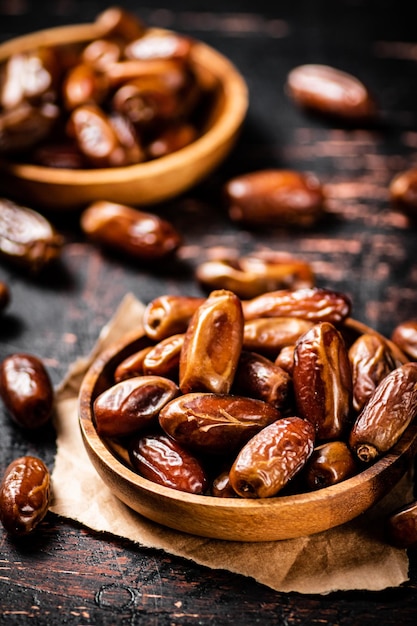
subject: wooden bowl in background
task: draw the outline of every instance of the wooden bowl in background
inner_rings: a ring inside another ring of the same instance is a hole
[[[19,197],[21,201],[51,209],[70,209],[80,207],[96,200],[106,200],[120,203],[139,205],[157,203],[178,195],[199,182],[221,163],[233,146],[246,115],[248,104],[248,93],[246,83],[234,65],[221,54],[203,42],[196,41],[193,45],[192,62],[197,74],[217,85],[215,97],[206,127],[202,135],[190,145],[166,156],[150,161],[124,167],[78,170],[53,168],[32,164],[20,164],[4,161],[1,165],[4,193]],[[13,54],[39,46],[84,43],[100,37],[101,31],[99,24],[93,23],[58,27],[39,31],[10,40],[0,45],[0,63]],[[148,29],[155,32],[162,29]]]
[[[417,449],[417,422],[411,425],[396,445],[383,457],[364,471],[338,484],[315,491],[301,494],[260,499],[220,498],[209,496],[189,494],[158,485],[140,476],[127,466],[97,434],[94,424],[92,404],[97,395],[112,384],[115,367],[126,357],[148,344],[149,340],[140,332],[128,336],[101,354],[92,365],[85,377],[80,390],[79,401],[79,422],[85,447],[95,469],[115,496],[131,508],[149,519],[171,528],[195,535],[226,540],[253,542],[288,539],[312,534],[329,529],[349,521],[363,513],[389,492],[406,472]],[[364,332],[375,332],[363,324],[349,318],[345,323],[349,336],[354,336]]]

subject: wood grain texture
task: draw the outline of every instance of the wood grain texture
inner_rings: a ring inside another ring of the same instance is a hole
[[[166,269],[134,264],[93,247],[84,240],[79,230],[78,215],[50,217],[67,238],[62,261],[49,273],[33,279],[6,265],[0,266],[0,278],[11,287],[12,301],[0,320],[0,358],[18,350],[33,352],[45,360],[55,384],[61,380],[71,362],[90,351],[100,330],[114,312],[126,292],[130,291],[146,302],[163,293],[203,294],[193,277],[195,265],[217,250],[234,250],[241,254],[265,248],[288,251],[313,264],[318,284],[346,292],[353,298],[353,316],[388,336],[399,322],[417,315],[417,264],[416,227],[390,206],[386,185],[399,170],[417,163],[417,95],[415,89],[415,22],[409,0],[383,0],[377,5],[370,0],[283,1],[273,5],[265,0],[204,3],[186,0],[179,4],[166,0],[155,7],[141,7],[131,0],[122,3],[156,26],[192,33],[230,58],[244,75],[250,89],[250,109],[239,143],[223,165],[196,188],[159,208],[183,233],[185,244],[179,260]],[[375,593],[335,593],[325,597],[277,593],[248,579],[222,571],[212,571],[189,562],[84,529],[48,514],[37,533],[23,544],[13,543],[0,529],[0,623],[15,625],[149,625],[242,624],[285,625],[326,624],[334,626],[414,625],[417,608],[417,553],[410,552],[410,581],[398,589]],[[277,229],[260,232],[237,228],[229,222],[220,192],[221,184],[233,175],[269,166],[311,170],[318,175],[328,190],[328,218],[320,227],[306,233]],[[286,74],[293,66],[310,61],[332,64],[359,76],[377,95],[383,115],[382,124],[375,128],[347,129],[308,116],[291,106],[283,90]],[[83,2],[79,0],[9,1],[0,2],[0,40],[42,28],[88,21],[111,2]],[[0,471],[17,455],[29,453],[41,456],[52,467],[55,451],[55,435],[51,427],[30,435],[20,431],[0,408]]]

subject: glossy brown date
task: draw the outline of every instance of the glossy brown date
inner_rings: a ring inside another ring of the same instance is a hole
[[[344,340],[338,330],[331,324],[327,322],[322,322],[315,325],[298,340],[295,347],[294,356],[293,381],[295,399],[298,415],[315,425],[317,439],[322,441],[340,439],[346,434],[352,401],[352,378],[348,354]]]
[[[354,457],[349,447],[344,441],[331,441],[316,447],[313,451],[303,471],[305,483],[310,490],[321,489],[340,482],[354,475],[357,470],[357,465]]]
[[[407,356],[413,361],[417,361],[417,320],[411,319],[412,320],[407,320],[397,325],[392,332],[391,339],[403,352]]]
[[[101,393],[95,400],[93,404],[93,411],[96,429],[99,435],[105,437],[119,437],[136,433],[157,422],[159,412],[163,406],[177,396],[179,392],[178,386],[172,381],[163,377],[150,375],[126,379],[112,386]]]
[[[14,421],[22,427],[29,430],[34,430],[43,426],[50,420],[54,406],[54,391],[50,377],[43,363],[37,356],[23,353],[14,353],[5,358],[0,365],[0,396],[4,404]]]
[[[180,333],[160,341],[145,354],[143,361],[143,370],[144,374],[151,374],[178,379],[178,375],[181,351],[184,343],[184,334]]]
[[[113,38],[120,38],[126,42],[133,41],[143,35],[146,30],[145,26],[141,19],[137,17],[134,13],[118,6],[113,6],[104,10],[97,15],[95,21],[95,26],[101,32],[101,37]]]
[[[204,302],[205,298],[199,297],[176,295],[164,295],[154,299],[146,306],[143,317],[144,330],[147,336],[152,340],[159,341],[168,337],[174,334],[185,332],[192,317],[196,311]]]
[[[99,105],[103,102],[107,95],[109,86],[105,74],[101,71],[97,71],[94,66],[86,63],[79,63],[68,71],[62,85],[62,97],[66,109],[70,111],[79,106],[87,104],[95,104]]]
[[[236,259],[231,258],[225,259],[216,259],[208,260],[198,265],[196,271],[196,278],[202,286],[209,289],[220,288],[230,289],[242,299],[250,299],[269,291],[287,288],[295,289],[314,286],[314,275],[309,265],[305,262],[286,255],[277,254],[263,255],[249,256]]]
[[[145,478],[160,485],[193,494],[203,494],[207,488],[208,482],[205,470],[199,460],[175,441],[164,434],[151,434],[134,438],[129,445],[129,454],[132,465],[139,474]]]
[[[401,436],[417,414],[417,363],[412,362],[403,365],[390,372],[378,385],[354,424],[349,437],[349,444],[351,448],[362,462],[368,463],[373,461],[392,448]]]
[[[351,122],[365,121],[372,120],[376,117],[377,109],[375,101],[369,91],[361,81],[353,75],[330,66],[317,64],[305,64],[295,68],[288,74],[286,84],[286,92],[297,105],[325,116],[336,117]]]
[[[247,350],[258,352],[271,358],[275,359],[282,348],[295,343],[301,335],[308,331],[314,325],[311,321],[293,317],[285,316],[287,317],[264,317],[256,319],[252,319],[245,322],[244,326],[243,347]]]
[[[351,346],[348,353],[352,371],[353,395],[352,403],[354,408],[357,412],[361,411],[379,383],[387,374],[396,368],[396,364],[390,349],[385,339],[376,334],[366,333],[358,338]]]
[[[324,214],[324,193],[321,184],[313,174],[307,174],[289,170],[275,170],[271,169],[248,173],[234,178],[227,182],[224,188],[224,192],[230,218],[236,222],[257,227],[262,226],[293,226],[305,228],[315,225]]]
[[[40,105],[33,105],[28,102],[23,102],[12,109],[6,109],[0,112],[0,154],[2,153],[13,156],[21,151],[29,150],[48,137],[54,126],[59,116],[59,109],[52,103],[47,103]]]
[[[204,391],[218,393],[229,393],[232,385],[242,347],[243,331],[244,324],[242,310],[241,301],[234,293],[227,290],[214,290],[205,301],[195,312],[186,330],[180,356],[179,371],[179,385],[182,392]]]
[[[229,454],[240,447],[252,436],[267,425],[281,417],[279,411],[272,406],[260,400],[235,395],[207,393],[191,393],[179,396],[162,408],[159,414],[159,422],[164,431],[175,440],[188,449],[205,453],[220,455]]]
[[[282,412],[287,408],[292,397],[292,383],[291,378],[288,373],[265,357],[250,351],[243,350],[240,356],[237,369],[232,388],[233,392],[237,394],[244,395],[262,400],[270,404]]]
[[[24,536],[33,531],[46,515],[51,500],[50,475],[48,469],[39,458],[31,456],[24,456],[16,459],[7,467],[0,486],[0,519],[7,532],[14,536]]]
[[[143,362],[146,355],[154,346],[147,346],[142,349],[127,357],[116,367],[114,374],[114,380],[116,383],[126,379],[136,377],[144,374],[143,367]]]
[[[0,257],[15,265],[19,266],[32,273],[37,273],[60,256],[63,244],[63,238],[55,230],[51,223],[39,213],[33,210],[1,197],[0,202]]]
[[[224,470],[213,479],[210,490],[211,495],[215,497],[226,498],[236,498],[238,494],[234,490],[230,482],[229,470]]]
[[[417,501],[415,500],[393,511],[387,518],[385,527],[387,539],[391,545],[402,549],[413,548],[417,548]]]
[[[298,417],[290,417],[281,419],[267,426],[246,443],[238,454],[230,471],[230,482],[234,490],[241,496],[245,498],[265,498],[274,496],[302,469],[313,451],[315,435],[314,426],[310,423]]]
[[[129,206],[103,201],[98,201],[91,204],[81,215],[81,228],[91,241],[108,248],[142,261],[161,261],[175,254],[182,242],[181,236],[172,224],[156,215]]]
[[[351,313],[351,302],[347,295],[328,289],[313,287],[311,288],[289,289],[277,290],[260,295],[250,300],[241,301],[245,320],[263,317],[282,317],[289,316],[309,320],[315,323],[325,321],[335,324],[342,323]]]

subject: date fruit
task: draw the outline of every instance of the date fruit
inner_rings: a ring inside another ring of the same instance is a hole
[[[181,236],[171,224],[158,216],[129,206],[103,201],[98,201],[91,204],[81,215],[81,228],[90,240],[104,247],[115,250],[132,258],[144,261],[160,261],[172,256],[180,246],[182,241]]]
[[[63,238],[55,230],[49,221],[39,213],[33,210],[15,203],[7,199],[0,198],[0,256],[13,264],[21,267],[33,273],[37,273],[60,256],[63,243]]]
[[[376,334],[364,333],[351,346],[348,353],[352,371],[353,395],[353,407],[357,412],[361,411],[379,383],[387,374],[396,368],[396,364],[390,349],[385,339]]]
[[[47,467],[39,458],[31,456],[23,456],[12,461],[5,471],[0,487],[0,519],[7,532],[14,536],[23,536],[33,531],[45,516],[48,510],[51,498],[50,475]]]
[[[379,384],[373,393],[362,411],[357,418],[349,437],[349,444],[351,448],[362,462],[368,463],[373,461],[392,448],[413,420],[417,414],[417,363],[411,362],[403,365],[390,372]]]
[[[315,325],[297,340],[294,353],[293,384],[297,411],[300,416],[314,424],[318,440],[324,441],[342,438],[346,434],[352,401],[352,378],[348,354],[344,340],[338,330],[331,324],[327,322],[322,322]]]
[[[287,317],[264,317],[256,319],[252,319],[245,322],[244,326],[243,347],[247,350],[258,352],[271,358],[275,359],[282,348],[295,343],[299,337],[309,330],[314,325],[311,321],[293,317],[285,316]]]
[[[29,430],[34,430],[46,424],[51,418],[54,406],[54,391],[50,377],[42,361],[34,355],[22,353],[14,353],[5,358],[0,365],[0,395],[6,408],[15,422],[22,427]]]
[[[304,480],[309,489],[314,490],[324,488],[342,481],[355,474],[357,470],[357,465],[354,457],[347,444],[343,441],[331,441],[316,447],[307,462],[304,472]]]
[[[245,320],[261,317],[294,317],[309,320],[314,323],[325,321],[335,324],[342,323],[351,313],[351,302],[347,295],[332,290],[315,287],[310,288],[290,289],[278,290],[262,294],[250,300],[241,301]]]
[[[177,396],[179,392],[177,385],[172,381],[166,378],[158,376],[139,376],[134,378],[130,378],[117,383],[104,391],[94,400],[93,409],[96,428],[99,436],[108,437],[119,437],[135,433],[157,422],[159,412],[163,406]]]
[[[230,471],[230,482],[234,490],[241,496],[245,498],[265,498],[275,496],[303,467],[313,451],[315,437],[314,426],[310,423],[298,417],[289,417],[280,419],[264,428],[245,444],[238,454]]]
[[[407,320],[395,326],[390,339],[401,349],[404,354],[414,361],[417,361],[417,320]]]
[[[417,499],[397,509],[390,514],[386,521],[386,535],[390,544],[396,547],[404,549],[417,547]]]
[[[173,295],[164,295],[154,299],[146,306],[143,317],[143,324],[146,335],[152,340],[159,341],[172,335],[185,332],[192,317],[198,308],[205,302],[205,298],[189,296]]]
[[[192,318],[185,333],[180,356],[179,373],[179,385],[182,392],[204,391],[225,394],[230,392],[242,347],[244,321],[242,311],[241,301],[233,292],[226,290],[214,290],[195,313]]]
[[[375,118],[377,110],[376,104],[369,91],[359,79],[348,73],[327,65],[313,64],[305,64],[295,68],[287,74],[286,91],[290,98],[299,106],[325,116],[336,117],[348,122],[355,121],[369,121]]]
[[[133,439],[129,446],[129,454],[131,462],[138,473],[145,478],[160,485],[193,494],[203,494],[207,488],[208,482],[205,470],[198,459],[172,439],[164,434],[147,434]]]
[[[324,214],[324,193],[321,184],[314,175],[288,170],[269,169],[253,172],[236,177],[228,181],[224,188],[224,192],[231,220],[253,226],[271,226],[284,227],[288,226],[309,227],[315,225]]]
[[[159,422],[163,430],[171,437],[188,449],[216,455],[225,455],[239,448],[258,431],[281,417],[280,412],[271,405],[261,400],[241,396],[211,393],[190,393],[179,396],[164,406],[159,413]]]

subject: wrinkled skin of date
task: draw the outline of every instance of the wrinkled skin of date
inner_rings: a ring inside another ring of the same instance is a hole
[[[390,372],[379,384],[370,398],[354,424],[349,437],[349,444],[351,448],[362,462],[368,463],[373,461],[392,448],[413,420],[417,414],[417,363],[412,362],[403,365]]]
[[[321,184],[314,175],[301,173],[289,170],[277,170],[271,169],[248,173],[232,179],[225,185],[224,191],[230,217],[233,221],[257,227],[270,225],[283,227],[284,226],[310,227],[317,223],[324,213],[324,194]]]
[[[234,293],[227,290],[218,290],[212,292],[194,314],[185,333],[180,357],[179,372],[179,385],[182,392],[187,393],[195,391],[202,391],[226,394],[230,392],[242,347],[244,321],[242,311],[241,301]]]
[[[313,451],[315,435],[314,426],[310,423],[298,417],[283,418],[264,428],[245,445],[238,454],[230,471],[230,483],[238,495],[247,498],[265,498],[274,496],[302,469]]]
[[[271,358],[276,358],[281,349],[286,346],[294,344],[298,339],[302,335],[314,325],[308,320],[300,319],[293,317],[261,317],[263,318],[252,319],[245,322],[244,326],[243,347],[247,350],[258,352]]]
[[[411,548],[413,549],[417,547],[417,500],[412,502],[397,509],[388,516],[385,527],[387,540],[393,546],[404,549]]]
[[[404,353],[410,360],[417,361],[417,320],[407,320],[397,325],[392,332],[391,339]]]
[[[205,453],[219,455],[229,454],[243,445],[252,436],[267,425],[281,417],[280,412],[269,404],[260,400],[227,394],[223,395],[210,393],[190,393],[178,397],[163,407],[159,414],[159,422],[163,430],[170,436],[188,449]]]
[[[206,473],[200,461],[189,452],[165,434],[150,434],[136,437],[129,443],[129,454],[132,465],[141,476],[160,485],[182,491],[195,494],[204,494],[208,484]]]
[[[297,105],[325,116],[334,117],[350,122],[355,121],[368,121],[374,119],[377,111],[376,104],[369,91],[362,82],[350,74],[329,66],[317,64],[305,64],[295,68],[288,74],[286,84],[286,92]]]
[[[413,220],[417,220],[417,167],[397,174],[391,182],[389,188],[391,200],[395,208]]]
[[[51,495],[50,482],[50,475],[48,469],[42,461],[36,457],[30,456],[23,456],[15,460],[7,467],[0,486],[0,519],[7,532],[14,536],[23,536],[33,531],[46,515],[50,502]]]
[[[297,410],[299,415],[314,424],[316,431],[317,439],[323,441],[343,438],[347,430],[352,400],[352,378],[348,354],[344,340],[337,329],[331,324],[326,321],[315,325],[301,337],[296,344],[294,355],[293,382]]]
[[[29,430],[34,430],[43,426],[49,421],[52,415],[54,404],[54,391],[50,377],[42,361],[34,355],[22,353],[14,353],[3,360],[0,365],[0,395],[6,408],[15,422],[22,427]]]
[[[305,482],[310,490],[321,489],[340,482],[355,474],[357,470],[356,460],[348,446],[344,441],[331,441],[316,447],[310,457],[303,471]]]
[[[151,339],[156,341],[160,341],[172,335],[185,332],[192,317],[200,305],[205,302],[205,298],[189,296],[173,295],[164,295],[154,299],[146,306],[143,317],[143,324],[146,335]]]
[[[357,412],[361,411],[379,383],[388,373],[396,368],[396,364],[388,345],[386,341],[378,335],[369,333],[365,333],[358,338],[350,348],[348,353],[352,371],[353,393],[353,407]]]
[[[115,384],[100,394],[94,401],[93,410],[96,428],[99,436],[108,437],[119,437],[135,433],[157,422],[158,415],[163,406],[178,395],[179,389],[174,382],[166,378],[158,376],[140,376],[134,378],[130,378]]]
[[[23,268],[32,273],[37,273],[60,256],[63,243],[63,238],[55,230],[49,221],[36,211],[17,204],[9,200],[2,198],[0,202],[0,256],[12,264]]]
[[[241,301],[245,320],[263,317],[294,317],[308,320],[314,323],[325,321],[335,324],[341,323],[351,314],[351,300],[344,294],[331,290],[315,287],[310,288],[292,289],[279,290],[263,294],[250,300]]]
[[[291,378],[288,373],[265,357],[255,353],[243,350],[241,353],[232,389],[234,393],[259,399],[269,403],[280,411],[284,411],[292,397],[292,383]]]
[[[132,207],[103,201],[97,201],[89,206],[83,213],[81,217],[81,226],[84,233],[95,243],[114,250],[136,259],[144,261],[160,261],[172,256],[180,246],[182,242],[181,236],[170,223],[153,214],[141,211]]]

